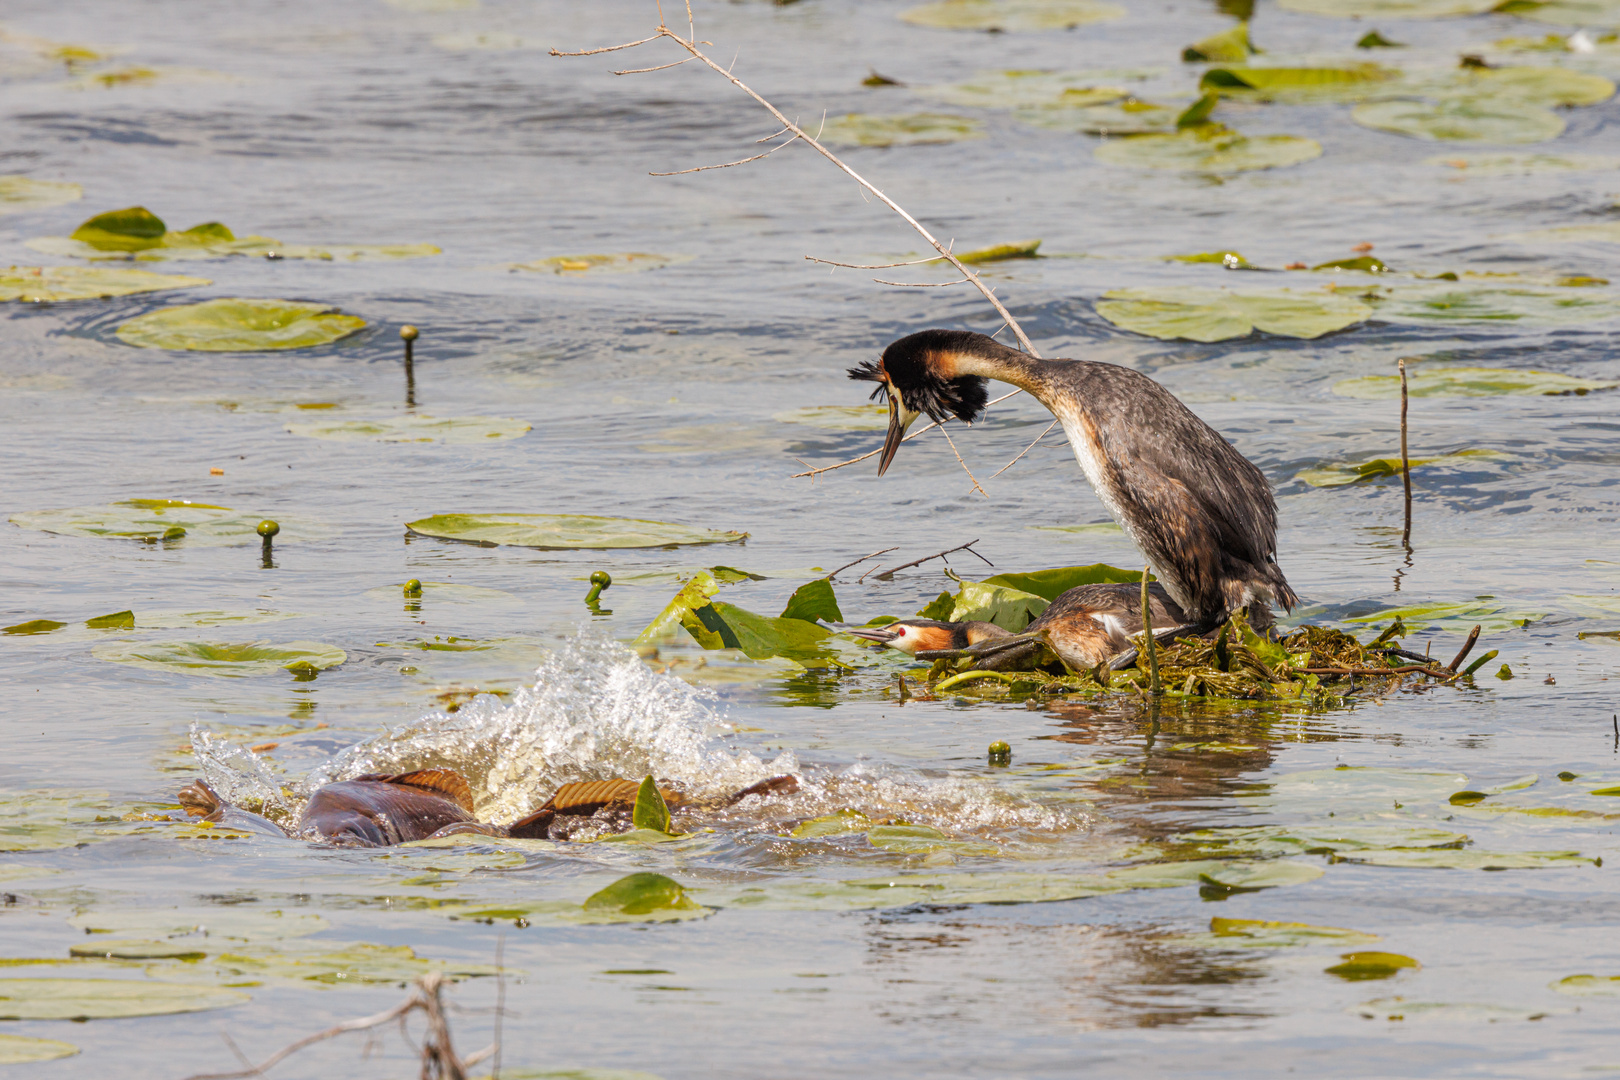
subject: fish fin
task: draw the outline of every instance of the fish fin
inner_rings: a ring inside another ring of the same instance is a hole
[[[617,806],[628,809],[633,806],[639,786],[637,781],[620,778],[605,780],[569,783],[561,786],[547,803],[556,813],[588,816],[607,806]]]
[[[528,816],[512,823],[506,830],[506,835],[513,838],[536,839],[548,839],[550,825],[557,812],[548,804]]]
[[[797,777],[789,774],[769,778],[749,786],[733,794],[727,801],[727,805],[733,805],[750,796],[757,795],[764,797],[775,795],[786,795],[795,793],[801,788]]]
[[[211,787],[201,780],[197,780],[180,791],[176,797],[181,806],[190,816],[203,817],[219,812],[224,805],[223,801]]]
[[[459,773],[445,769],[428,769],[408,773],[379,776],[370,776],[356,779],[374,779],[382,782],[421,789],[443,796],[469,813],[474,812],[474,804],[469,784]]]

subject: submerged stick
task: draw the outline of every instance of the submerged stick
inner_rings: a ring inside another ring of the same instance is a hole
[[[1149,585],[1151,566],[1145,566],[1141,580],[1141,603],[1144,639],[1149,666],[1151,693],[1156,697],[1161,696],[1163,692],[1159,673],[1157,655],[1157,645],[1153,633]]]
[[[1400,380],[1400,447],[1404,496],[1404,522],[1402,544],[1410,556],[1411,550],[1410,538],[1412,517],[1412,493],[1408,447],[1408,383],[1406,365],[1406,358],[1399,358],[1398,365]]]

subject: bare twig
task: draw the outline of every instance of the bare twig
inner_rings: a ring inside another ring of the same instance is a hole
[[[1023,451],[989,478],[993,479],[1000,475],[1015,464],[1041,441],[1060,421],[1054,419]]]
[[[1451,671],[1456,671],[1472,650],[1480,635],[1481,625],[1475,625],[1470,632],[1462,648],[1446,668]]]
[[[1404,523],[1402,544],[1410,556],[1411,550],[1410,540],[1412,512],[1412,493],[1408,452],[1408,382],[1406,364],[1406,358],[1399,358],[1398,365],[1401,392],[1400,401],[1400,444],[1402,473],[1404,492]]]
[[[763,153],[739,160],[717,165],[708,165],[670,172],[650,172],[650,176],[671,176],[736,166],[760,160],[791,144],[797,137],[795,137]]]
[[[957,280],[941,283],[905,283],[880,279],[872,279],[875,283],[903,287],[946,287],[969,282],[965,277]]]
[[[935,256],[921,259],[885,264],[848,264],[806,255],[805,260],[827,265],[844,268],[865,269],[879,269],[928,264],[942,261],[939,256]]]
[[[1163,690],[1160,680],[1156,643],[1153,632],[1150,593],[1151,566],[1145,566],[1141,579],[1141,592],[1140,596],[1143,627],[1144,644],[1149,666],[1151,694],[1155,697],[1162,696]]]
[[[974,489],[988,499],[988,495],[973,475],[955,446],[947,429],[942,424],[939,429],[951,448],[959,463],[969,477]]]
[[[877,580],[892,580],[894,574],[900,570],[912,567],[937,558],[941,558],[955,552],[964,550],[968,551],[993,568],[994,564],[973,549],[973,545],[980,541],[976,539],[965,544],[935,554],[893,567],[876,575]],[[869,571],[856,581],[862,582],[870,575],[875,571]]]
[[[897,545],[867,555],[841,566],[825,576],[825,580],[830,581],[840,572],[860,563],[891,551],[899,549]]]
[[[691,61],[693,57],[688,58],[667,64],[639,69],[616,70],[611,73],[618,75],[624,75],[640,73],[646,73],[663,70],[684,64]]]
[[[1300,673],[1369,676],[1393,676],[1414,673],[1424,674],[1434,678],[1449,681],[1457,676],[1447,671],[1419,665],[1409,665],[1404,667],[1377,669],[1323,668],[1299,668],[1294,670]]]
[[[587,56],[628,49],[653,41],[660,37],[662,33],[656,33],[647,38],[619,45],[576,51],[560,51],[554,48],[550,50],[550,54],[556,56]]]

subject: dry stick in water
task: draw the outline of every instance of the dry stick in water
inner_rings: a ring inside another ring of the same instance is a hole
[[[1462,648],[1448,666],[1448,670],[1456,671],[1461,663],[1466,659],[1476,643],[1481,633],[1481,625],[1475,625],[1469,634]]]
[[[1407,423],[1408,401],[1408,385],[1406,365],[1406,358],[1399,358],[1398,365],[1401,386],[1400,409],[1400,445],[1404,494],[1404,514],[1403,545],[1409,556],[1411,552],[1410,538],[1412,514],[1412,493],[1408,452],[1408,427]]]
[[[1026,352],[1036,357],[1040,355],[1021,326],[988,286],[912,215],[787,117],[771,103],[698,48],[688,3],[689,35],[684,38],[666,25],[660,3],[659,8],[660,23],[650,37],[619,45],[573,51],[549,50],[552,56],[587,56],[633,48],[661,38],[668,38],[689,54],[688,59],[695,59],[724,78],[767,110],[797,140],[802,140],[903,219],[932,247],[962,275],[962,280],[974,286],[1005,320]],[[813,475],[876,455],[879,450],[856,459],[795,476]],[[656,68],[630,69],[621,73],[626,74],[657,70],[673,65],[662,65]],[[996,401],[1023,391],[1015,390]],[[982,491],[975,478],[974,488]]]
[[[855,565],[891,551],[899,549],[897,545],[889,548],[883,549],[845,564],[826,575],[825,580],[830,581],[834,578],[836,574]]]
[[[1147,654],[1149,666],[1151,692],[1156,698],[1164,693],[1160,681],[1153,628],[1150,601],[1149,580],[1151,567],[1146,565],[1141,580],[1141,601],[1144,641],[1144,648]]]
[[[955,552],[965,550],[972,554],[993,568],[994,564],[973,549],[973,545],[980,541],[976,538],[974,541],[907,563],[899,565],[877,574],[877,580],[892,580],[894,574],[900,570],[916,566],[936,558],[940,558]],[[863,582],[874,571],[869,571],[857,579],[857,583]]]

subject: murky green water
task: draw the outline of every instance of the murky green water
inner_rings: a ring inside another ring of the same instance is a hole
[[[5,625],[51,619],[62,628],[0,638],[6,746],[0,924],[11,977],[147,980],[248,995],[221,1011],[88,1022],[14,1021],[0,1033],[73,1042],[83,1053],[17,1074],[173,1076],[235,1068],[224,1031],[255,1061],[300,1034],[395,1005],[422,957],[470,976],[450,992],[463,1051],[490,1040],[497,950],[508,969],[505,1069],[620,1068],[665,1076],[1094,1075],[1582,1076],[1617,1067],[1615,984],[1564,978],[1618,975],[1615,798],[1591,793],[1620,784],[1613,682],[1620,624],[1616,394],[1414,397],[1413,457],[1489,449],[1417,471],[1411,554],[1402,549],[1399,478],[1314,488],[1296,474],[1396,454],[1396,402],[1334,392],[1345,380],[1393,373],[1395,358],[1616,381],[1611,286],[1551,282],[1620,273],[1612,241],[1514,239],[1525,232],[1612,223],[1617,161],[1585,160],[1581,169],[1435,163],[1490,155],[1617,156],[1614,100],[1558,112],[1564,135],[1522,147],[1423,141],[1352,124],[1350,104],[1222,102],[1219,118],[1243,132],[1317,139],[1322,156],[1285,169],[1217,175],[1113,167],[1092,156],[1099,142],[922,92],[994,69],[1079,71],[1181,109],[1202,73],[1179,50],[1233,24],[1209,4],[1131,5],[1125,17],[1065,31],[987,34],[909,26],[898,3],[698,4],[699,36],[793,117],[942,112],[982,123],[981,140],[847,151],[848,160],[961,249],[1041,237],[1043,258],[985,267],[1044,354],[1124,362],[1164,382],[1265,470],[1280,494],[1280,561],[1315,620],[1352,619],[1410,605],[1454,604],[1406,642],[1448,657],[1476,621],[1499,656],[1470,685],[1402,690],[1334,712],[973,695],[899,700],[900,657],[849,649],[856,669],[799,671],[666,642],[651,667],[622,649],[695,568],[723,563],[760,574],[720,598],[769,615],[814,574],[891,544],[898,562],[971,541],[1003,571],[1139,558],[1086,487],[1057,432],[1005,475],[990,480],[1050,419],[1017,397],[956,441],[990,498],[975,496],[944,439],[925,435],[879,481],[870,462],[808,481],[788,474],[875,448],[881,433],[783,421],[791,410],[862,403],[842,369],[931,324],[996,330],[984,304],[961,290],[900,290],[803,260],[882,263],[918,256],[905,228],[801,147],[746,167],[661,179],[645,175],[741,158],[774,127],[733,89],[693,66],[627,79],[608,71],[676,60],[670,52],[562,60],[545,53],[642,37],[656,21],[652,3],[125,5],[8,5],[0,171],[83,185],[83,200],[0,216],[0,261],[86,265],[24,244],[137,203],[178,229],[209,220],[294,245],[437,244],[442,255],[395,261],[222,258],[137,265],[214,283],[105,301],[7,306],[1,367],[5,516],[138,499],[190,499],[285,523],[269,569],[256,544],[140,543],[2,526]],[[354,853],[264,839],[214,839],[155,817],[202,768],[240,794],[376,768],[448,762],[470,774],[488,815],[510,818],[570,778],[654,772],[708,791],[796,770],[803,794],[693,822],[689,837],[663,845],[512,843]],[[1314,341],[1261,335],[1209,344],[1130,335],[1096,314],[1103,292],[1132,287],[1322,288],[1448,273],[1557,293],[1513,319],[1497,295],[1478,318],[1378,318]],[[1444,75],[1460,55],[1620,75],[1617,51],[1515,53],[1492,42],[1574,30],[1495,14],[1423,21],[1315,18],[1260,3],[1252,29],[1269,62],[1367,60],[1353,42],[1373,26],[1409,46],[1370,59]],[[253,354],[133,349],[114,332],[137,314],[234,295],[322,301],[369,321],[363,333],[317,349]],[[749,533],[737,546],[556,553],[405,538],[403,522],[451,512],[601,513]],[[513,418],[527,435],[462,442],[332,441],[287,426],[407,416],[397,329],[417,324],[416,415]],[[319,642],[348,656],[313,679],[113,662],[162,642]],[[934,562],[884,581],[837,579],[846,618],[909,614],[950,584]],[[394,1036],[362,1060],[362,1037],[305,1051],[275,1076],[405,1076],[417,1068]],[[668,874],[703,908],[607,918],[579,905],[619,877]],[[1403,275],[1245,273],[1161,257],[1231,249],[1264,268],[1348,258],[1360,242]],[[621,251],[685,257],[644,273],[512,270],[513,263]],[[843,810],[934,829],[799,836],[800,822]],[[158,943],[170,957],[70,960],[69,949],[111,940]],[[615,576],[597,617],[579,602],[596,569]],[[66,43],[107,54],[69,70],[52,51]],[[1216,924],[1211,918],[1305,923],[1339,932]],[[1397,953],[1421,966],[1342,961],[1355,952]],[[1011,767],[984,764],[992,739],[1012,744]],[[135,626],[82,624],[127,608]],[[907,86],[862,87],[870,68]]]

